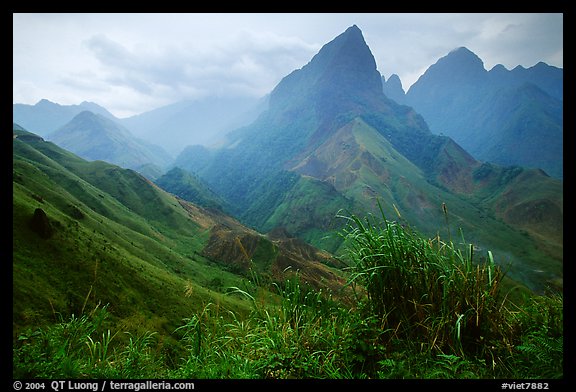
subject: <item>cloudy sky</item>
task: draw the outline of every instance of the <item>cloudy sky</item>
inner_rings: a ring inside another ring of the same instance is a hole
[[[563,68],[563,14],[506,14],[415,14],[353,14],[347,13],[277,14],[69,14],[62,14],[13,14],[13,103],[33,104],[44,98],[62,104],[78,104],[84,101],[92,101],[106,108],[118,117],[127,117],[184,99],[199,98],[208,95],[264,96],[286,75],[305,65],[321,47],[355,23],[360,28],[376,60],[378,71],[387,78],[394,73],[400,76],[406,91],[427,68],[454,48],[465,46],[479,56],[488,70],[499,63],[510,69],[518,65],[530,67],[541,61]]]

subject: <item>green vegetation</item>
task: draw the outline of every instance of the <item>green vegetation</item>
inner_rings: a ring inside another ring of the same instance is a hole
[[[197,176],[193,175],[178,167],[175,167],[154,181],[155,183],[163,189],[185,200],[189,201],[206,208],[211,208],[223,211],[230,209],[222,199],[208,188]]]
[[[456,248],[453,242],[446,243],[437,238],[431,240],[423,238],[398,223],[384,220],[384,228],[369,219],[363,221],[353,216],[351,222],[355,225],[345,233],[351,241],[350,254],[354,264],[351,280],[365,288],[371,313],[384,322],[383,329],[406,339],[420,339],[431,343],[429,350],[465,355],[470,353],[485,356],[485,348],[505,338],[505,325],[500,310],[503,305],[499,299],[500,271],[495,265],[490,251],[488,263],[473,264],[473,244],[463,252]]]
[[[228,134],[228,142],[219,149],[191,148],[179,158],[179,166],[199,177],[176,168],[157,182],[181,197],[166,192],[138,173],[102,161],[88,162],[16,126],[13,129],[13,377],[18,378],[400,378],[563,378],[563,297],[545,286],[563,287],[562,183],[537,170],[500,167],[476,161],[448,137],[434,136],[420,115],[385,98],[375,61],[356,25],[320,51],[307,66],[288,75],[271,94],[269,108],[252,124]],[[93,135],[77,135],[80,146],[108,154],[128,142],[114,139],[122,132],[109,132],[110,144],[87,143]],[[82,114],[76,117],[77,126],[97,122],[106,132],[114,129],[99,116]],[[221,211],[229,211],[267,236],[248,228]],[[340,259],[306,244],[302,240],[337,254]],[[117,157],[126,165],[127,153],[121,147]],[[136,164],[145,163],[136,152]],[[386,219],[396,213],[398,222]]]
[[[210,231],[202,225],[202,220],[193,220],[175,198],[153,186],[135,172],[102,162],[87,162],[55,146],[29,134],[19,133],[13,144],[13,277],[13,324],[15,337],[25,328],[50,326],[63,315],[80,315],[99,304],[110,304],[109,328],[121,326],[125,331],[136,334],[149,329],[167,337],[190,309],[209,301],[240,313],[248,311],[247,304],[237,298],[225,296],[220,292],[221,285],[240,285],[242,278],[220,268],[201,255]],[[48,239],[39,237],[28,225],[37,208],[45,212],[52,234]],[[25,142],[20,135],[28,135]],[[184,296],[185,290],[192,295]]]
[[[277,227],[283,227],[290,233],[320,248],[333,252],[338,249],[342,241],[336,236],[327,235],[332,232],[341,224],[335,218],[336,214],[343,206],[352,207],[352,202],[336,191],[332,185],[314,178],[301,176],[291,190],[268,218],[262,229],[267,232]]]
[[[129,333],[121,328],[110,330],[105,321],[114,304],[62,318],[57,323],[21,332],[14,340],[14,377],[139,378],[409,378],[417,379],[437,378],[559,378],[563,376],[563,297],[559,294],[526,297],[521,303],[510,302],[502,289],[502,273],[488,254],[487,260],[475,256],[471,244],[460,250],[451,242],[421,237],[410,228],[385,219],[379,222],[372,218],[361,219],[353,215],[344,217],[349,224],[341,233],[348,246],[351,266],[348,285],[355,290],[353,306],[327,292],[316,291],[301,282],[297,274],[282,283],[261,283],[256,274],[242,285],[228,288],[228,297],[243,298],[251,304],[251,311],[245,315],[210,302],[190,309],[189,314],[169,333],[176,342],[168,347],[161,341],[166,338],[151,330]]]

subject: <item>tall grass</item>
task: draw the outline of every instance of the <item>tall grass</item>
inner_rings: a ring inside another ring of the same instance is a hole
[[[187,320],[177,331],[188,348],[188,357],[182,358],[183,366],[174,373],[177,377],[244,378],[304,378],[309,377],[322,378],[331,377],[336,378],[348,375],[342,347],[343,337],[348,335],[347,313],[329,295],[312,289],[300,281],[298,274],[282,283],[273,283],[270,288],[276,296],[277,301],[265,302],[257,297],[263,293],[258,287],[231,288],[230,293],[242,295],[253,304],[253,309],[248,318],[241,318],[231,312],[218,316],[219,310],[210,303],[201,312]]]
[[[341,234],[347,241],[350,259],[352,263],[350,282],[358,284],[365,289],[368,311],[379,318],[384,328],[394,332],[390,338],[411,339],[421,342],[422,348],[437,353],[463,356],[480,354],[488,347],[491,340],[501,340],[505,337],[500,332],[505,322],[502,312],[504,301],[500,293],[501,271],[495,264],[490,252],[484,260],[475,260],[473,245],[468,243],[462,250],[451,241],[445,242],[439,238],[426,239],[404,224],[387,220],[380,205],[381,219],[377,220],[372,215],[362,219],[354,215],[342,216],[349,223]]]
[[[82,364],[86,362],[88,367],[107,357],[108,344],[111,338],[106,341],[100,341],[96,343],[92,337],[100,328],[107,314],[106,306],[102,307],[97,306],[90,313],[79,316],[72,314],[69,319],[65,321],[60,315],[60,322],[48,330],[38,330],[22,334],[18,338],[18,343],[15,347],[15,356],[14,361],[19,365],[15,367],[15,377],[21,378],[38,377],[55,377],[76,378],[81,376],[84,370]]]
[[[60,317],[60,322],[49,328],[26,332],[20,335],[13,349],[14,378],[147,378],[161,375],[166,371],[158,372],[163,366],[163,358],[152,352],[154,332],[145,332],[140,336],[134,336],[127,332],[129,336],[128,343],[123,350],[121,343],[116,344],[118,332],[112,333],[110,329],[103,331],[103,325],[109,315],[107,306],[97,305],[93,310],[80,316],[72,315],[67,319]]]

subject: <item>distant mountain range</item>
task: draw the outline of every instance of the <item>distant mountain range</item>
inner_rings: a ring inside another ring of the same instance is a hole
[[[187,145],[209,145],[217,143],[224,139],[227,132],[251,122],[266,108],[267,102],[266,97],[259,99],[253,98],[207,97],[202,99],[182,101],[121,120],[121,123],[129,129],[138,137],[160,146],[175,156],[181,152]]]
[[[541,62],[527,69],[520,66],[510,70],[499,64],[487,71],[478,57],[466,48],[462,47],[454,50],[434,63],[406,93],[399,78],[395,73],[387,79],[381,77],[384,94],[395,102],[413,107],[424,119],[433,133],[449,136],[477,159],[502,165],[514,165],[545,170],[547,174],[562,179],[563,175],[563,70]],[[73,117],[87,110],[112,120],[126,128],[136,137],[158,146],[175,156],[191,145],[215,145],[224,143],[228,132],[250,123],[267,108],[269,96],[259,99],[212,97],[182,101],[124,119],[118,119],[104,108],[92,102],[84,102],[79,105],[60,105],[43,99],[34,105],[13,104],[13,120],[24,127],[37,130],[39,135],[46,136],[71,121]],[[154,178],[162,174],[154,162],[141,171]]]
[[[435,135],[430,131],[423,117],[411,108],[398,104],[384,95],[381,75],[377,72],[374,58],[358,27],[352,26],[321,49],[308,64],[285,77],[270,94],[269,108],[252,124],[230,133],[227,144],[218,149],[197,148],[184,150],[176,160],[175,165],[197,174],[233,207],[233,213],[246,223],[264,232],[279,227],[315,245],[337,253],[342,243],[334,236],[327,236],[342,224],[334,217],[342,210],[364,213],[378,213],[376,200],[380,200],[389,219],[404,219],[430,236],[443,229],[442,202],[448,206],[453,239],[458,237],[458,229],[462,228],[468,240],[497,254],[503,263],[511,262],[510,273],[535,288],[562,277],[562,183],[537,170],[498,166],[476,160],[450,137]],[[465,83],[466,79],[454,74],[455,80]]]
[[[20,104],[13,104],[13,122],[26,129],[32,129],[39,135],[44,137],[71,121],[77,115],[84,111],[90,111],[95,114],[98,114],[109,119],[116,120],[115,116],[102,107],[92,102],[83,102],[79,105],[60,105],[44,99],[34,105]]]
[[[452,51],[432,65],[404,95],[397,75],[392,75],[384,85],[385,94],[399,103],[409,105],[422,115],[434,133],[450,136],[477,159],[504,165],[513,165],[543,169],[548,174],[557,178],[563,178],[563,70],[541,62],[527,69],[519,66],[510,71],[500,64],[487,71],[481,59],[467,48],[462,47]]]
[[[18,104],[13,104],[13,122],[27,129],[34,129],[41,136],[47,136],[71,122],[73,118],[82,112],[89,111],[116,123],[116,126],[127,130],[135,137],[157,146],[175,156],[183,150],[187,145],[204,145],[217,144],[225,138],[227,132],[251,122],[267,107],[268,96],[260,98],[254,98],[208,97],[181,101],[133,116],[121,119],[116,117],[104,108],[92,102],[84,102],[79,105],[61,105],[43,99],[34,105]]]
[[[13,122],[27,129],[39,129],[37,134],[50,140],[88,160],[102,160],[136,170],[153,180],[165,173],[174,159],[171,154],[177,154],[188,145],[222,143],[226,138],[226,132],[234,128],[252,122],[266,107],[268,98],[255,99],[244,99],[207,97],[202,99],[183,101],[124,119],[117,118],[104,108],[92,102],[84,102],[79,105],[60,105],[44,99],[33,105],[13,104]]]

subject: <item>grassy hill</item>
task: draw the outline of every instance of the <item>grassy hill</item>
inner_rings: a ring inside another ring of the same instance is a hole
[[[387,218],[414,223],[421,233],[433,238],[438,233],[458,240],[463,232],[466,241],[472,242],[480,249],[490,249],[512,277],[539,291],[549,284],[561,284],[562,270],[562,182],[551,178],[540,171],[483,164],[473,159],[449,138],[433,137],[427,156],[419,155],[419,167],[403,155],[383,135],[361,118],[357,117],[336,131],[312,152],[302,156],[290,170],[302,175],[262,226],[266,230],[276,227],[282,227],[314,244],[337,254],[341,254],[343,243],[329,233],[343,224],[334,219],[340,210],[379,215],[379,202]],[[443,204],[447,206],[447,222],[442,209]]]
[[[252,238],[259,244],[252,249],[245,245],[247,261],[254,260],[272,268],[282,256],[284,268],[292,264],[324,271],[323,281],[341,286],[342,280],[317,259],[298,256],[280,243],[244,227],[232,219],[216,211],[208,211],[165,192],[136,172],[100,161],[88,162],[29,132],[15,129],[13,144],[13,321],[15,337],[23,328],[53,323],[62,315],[83,315],[101,304],[107,304],[113,323],[122,325],[129,331],[156,330],[168,339],[182,320],[209,302],[240,313],[248,311],[248,303],[234,296],[225,295],[226,287],[242,287],[250,278],[249,269],[234,268],[233,259],[219,256],[224,246],[237,247],[236,239]],[[51,229],[49,238],[43,238],[29,225],[36,209],[44,211]],[[213,243],[217,232],[231,238],[231,243]],[[271,278],[283,279],[285,275],[280,268]],[[319,287],[327,286],[318,282]]]
[[[206,185],[203,182],[200,178],[178,167],[174,167],[163,175],[157,178],[154,182],[163,189],[183,199],[187,200],[204,207],[222,210],[229,210],[230,208],[225,202]]]

